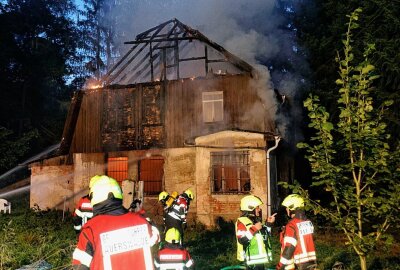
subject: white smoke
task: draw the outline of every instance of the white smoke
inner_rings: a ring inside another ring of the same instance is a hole
[[[293,33],[282,30],[283,15],[276,11],[277,2],[273,0],[171,0],[150,0],[132,1],[120,0],[120,6],[116,10],[118,19],[116,32],[119,33],[120,43],[133,40],[140,33],[174,18],[204,34],[208,38],[222,46],[230,52],[256,67],[262,73],[264,85],[257,88],[264,107],[273,118],[280,120],[278,124],[280,132],[284,135],[285,129],[293,130],[294,127],[287,127],[291,124],[285,116],[275,117],[278,105],[275,100],[273,89],[276,88],[289,99],[293,99],[290,107],[297,106],[293,101],[299,82],[298,76],[290,74],[286,71],[274,70],[273,77],[276,85],[272,84],[271,75],[267,67],[261,65],[267,61],[273,59],[287,60],[293,58]],[[252,115],[262,113],[259,105],[243,117],[252,117]],[[131,46],[125,46],[126,51]],[[296,113],[300,111],[297,107]]]
[[[250,1],[244,0],[203,0],[199,1],[191,0],[177,0],[173,1],[151,0],[147,1],[131,1],[131,3],[124,3],[118,10],[120,21],[117,25],[117,32],[124,33],[121,42],[135,39],[136,35],[151,28],[171,19],[176,18],[185,24],[201,32],[213,41],[221,45],[229,51],[252,64],[257,63],[256,57],[268,58],[272,57],[279,53],[279,34],[276,25],[280,20],[279,16],[273,15],[273,11],[275,4],[275,0],[254,0]]]

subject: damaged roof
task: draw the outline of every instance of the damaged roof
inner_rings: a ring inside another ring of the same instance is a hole
[[[124,43],[132,46],[128,51],[113,67],[106,75],[102,82],[103,86],[116,85],[126,85],[146,82],[150,82],[168,80],[177,80],[182,78],[203,77],[210,73],[219,74],[241,74],[246,73],[251,75],[254,70],[252,66],[232,54],[216,43],[210,40],[197,30],[193,29],[176,19],[172,19],[148,30],[136,36],[136,40]]]

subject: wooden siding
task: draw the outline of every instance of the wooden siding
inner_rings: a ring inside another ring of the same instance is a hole
[[[243,114],[251,110],[255,103],[260,102],[260,98],[257,95],[256,90],[250,87],[250,77],[243,75],[225,76],[212,79],[203,79],[170,81],[166,93],[166,112],[165,127],[167,131],[166,144],[169,147],[182,147],[185,140],[229,129],[244,129],[262,132],[268,131],[272,131],[272,121],[269,115],[264,114],[254,118],[249,122],[242,119]],[[210,91],[223,91],[224,107],[224,121],[212,123],[204,123],[202,115],[202,92],[207,92]]]
[[[261,104],[255,89],[250,87],[251,78],[246,75],[231,75],[208,78],[189,79],[172,81],[165,83],[160,82],[148,84],[139,84],[124,88],[87,90],[84,94],[70,151],[74,153],[104,152],[155,148],[172,148],[183,147],[186,141],[190,141],[195,137],[233,128],[251,130],[262,132],[271,131],[271,126],[264,126],[271,120],[265,121],[266,115],[261,113],[258,118],[253,116],[250,121],[242,118],[243,114],[251,109],[257,102]],[[223,91],[224,107],[224,121],[212,123],[204,123],[202,115],[202,92]]]
[[[103,109],[103,90],[97,89],[89,91],[90,90],[85,91],[81,105],[79,116],[77,121],[75,130],[74,135],[71,146],[70,153],[83,153],[102,152],[101,130],[102,126],[102,117],[101,117]]]

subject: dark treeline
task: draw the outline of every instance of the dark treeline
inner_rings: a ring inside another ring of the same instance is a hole
[[[115,46],[111,45],[111,24],[103,19],[111,8],[106,5],[104,0],[86,0],[83,7],[77,7],[75,2],[71,0],[15,0],[11,1],[0,1],[0,84],[1,88],[0,107],[0,173],[10,169],[24,159],[39,152],[45,148],[60,141],[64,122],[72,93],[77,89],[81,88],[88,77],[100,77],[111,63]],[[104,27],[108,23],[110,27]]]
[[[0,135],[2,139],[0,146],[2,150],[0,161],[0,172],[8,169],[28,154],[36,152],[60,139],[60,133],[68,99],[71,90],[66,83],[67,77],[73,73],[72,63],[75,55],[78,38],[78,32],[72,20],[69,16],[74,10],[73,2],[66,0],[57,1],[45,0],[37,0],[33,1],[12,1],[0,3],[0,22],[2,26],[0,32],[0,83],[1,87],[0,126]]]

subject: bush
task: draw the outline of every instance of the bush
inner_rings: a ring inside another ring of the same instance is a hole
[[[20,267],[40,260],[44,260],[51,264],[56,269],[66,268],[71,265],[71,255],[76,241],[76,237],[72,226],[71,215],[65,212],[64,219],[62,211],[52,211],[36,212],[28,208],[28,199],[24,197],[11,200],[13,207],[11,215],[5,214],[1,214],[0,225],[0,269],[16,269]]]

